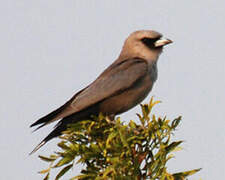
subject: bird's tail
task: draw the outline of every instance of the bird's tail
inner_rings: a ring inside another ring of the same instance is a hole
[[[62,123],[63,122],[59,122],[56,126],[54,130],[46,137],[34,148],[32,152],[29,153],[29,155],[33,154],[34,153],[44,145],[50,140],[62,134],[61,133],[61,132],[66,130],[67,125]]]
[[[53,122],[53,119],[56,119],[59,114],[64,110],[67,104],[64,104],[64,105],[60,107],[54,111],[41,118],[29,126],[32,127],[37,125],[41,125],[34,130],[35,131],[40,128],[51,122]]]
[[[35,131],[44,126],[56,120],[58,120],[67,116],[71,114],[74,114],[72,113],[68,113],[70,114],[64,113],[64,111],[71,103],[76,97],[80,93],[85,89],[85,88],[83,89],[77,93],[68,101],[63,105],[57,109],[43,117],[37,120],[37,121],[30,125],[30,127],[36,126],[37,125],[41,125],[34,130]]]
[[[96,111],[96,106],[94,106],[89,108],[84,111],[81,111],[66,117],[65,117],[57,123],[54,130],[38,144],[30,154],[30,155],[34,153],[44,145],[50,140],[61,135],[63,131],[65,131],[67,128],[69,123],[70,124],[76,123],[83,120],[90,119],[90,114],[96,114],[97,110]],[[32,125],[33,126],[37,124],[38,124],[43,123],[42,125],[38,127],[38,128],[42,127],[47,124],[50,121],[44,122],[39,121],[38,123],[37,122]],[[51,115],[51,112],[50,114],[45,117],[49,117],[49,118],[54,116],[56,115]],[[58,112],[61,111],[59,107],[59,109],[57,114],[61,112]]]

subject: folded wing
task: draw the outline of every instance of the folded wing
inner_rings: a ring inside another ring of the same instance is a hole
[[[124,91],[130,87],[141,78],[147,74],[148,70],[148,66],[146,61],[142,59],[129,59],[122,61],[114,63],[105,70],[94,82],[84,89],[79,92],[65,104],[58,109],[49,114],[35,122],[30,126],[36,126],[34,125],[43,124],[37,128],[39,128],[56,120],[63,118],[80,111],[93,105],[103,100],[116,94]]]

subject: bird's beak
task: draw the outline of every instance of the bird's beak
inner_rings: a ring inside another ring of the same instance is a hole
[[[155,47],[160,47],[164,46],[173,42],[173,41],[169,39],[164,39],[162,38],[158,40],[154,43]]]

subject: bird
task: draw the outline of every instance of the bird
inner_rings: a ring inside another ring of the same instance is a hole
[[[142,102],[152,89],[153,85],[157,78],[157,62],[159,57],[162,52],[164,46],[172,43],[172,40],[163,37],[162,33],[152,30],[139,30],[130,34],[125,41],[121,51],[117,59],[107,68],[89,85],[78,92],[62,106],[31,124],[30,127],[39,125],[35,130],[47,125],[57,120],[58,122],[55,127],[34,149],[30,154],[35,152],[50,140],[61,135],[67,128],[68,125],[84,120],[90,119],[94,115],[98,115],[100,112],[106,116],[113,118],[117,115],[125,112],[134,107]]]

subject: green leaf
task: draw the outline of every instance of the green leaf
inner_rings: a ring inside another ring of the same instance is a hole
[[[129,123],[130,128],[134,129],[138,127],[137,126],[135,122],[131,120]]]
[[[109,174],[113,172],[116,173],[115,169],[113,167],[109,167],[104,171],[103,176],[103,178],[107,178]]]
[[[43,180],[48,180],[49,178],[49,172],[44,178]]]
[[[192,175],[201,170],[201,168],[197,169],[196,169],[184,172],[181,172],[173,174],[174,179],[175,178],[182,177],[186,177]]]
[[[145,120],[144,119],[140,114],[136,113],[136,114],[138,117],[142,125],[146,124],[145,123]]]
[[[96,153],[100,153],[101,151],[101,150],[97,144],[93,144],[93,142],[90,146],[91,150],[92,151]]]
[[[154,107],[155,105],[161,103],[161,101],[154,101],[153,103],[153,100],[150,104],[150,108]]]
[[[49,162],[55,161],[57,158],[57,156],[47,157],[39,155],[38,157],[44,161]]]
[[[88,128],[88,132],[91,132],[92,128],[96,123],[94,121],[92,122],[91,123]]]
[[[106,148],[110,148],[111,146],[111,144],[110,144],[113,138],[115,138],[118,134],[119,133],[115,131],[111,133],[108,137],[106,143]]]
[[[40,175],[41,174],[49,173],[50,169],[50,167],[47,169],[39,171]]]
[[[85,180],[94,179],[95,176],[94,176],[90,174],[85,175],[87,174],[82,174],[84,175],[79,175],[72,178],[69,180]]]
[[[172,123],[171,127],[174,129],[178,126],[182,118],[180,115],[179,117],[173,120]]]
[[[71,164],[67,166],[62,169],[57,175],[55,179],[56,180],[57,180],[64,175],[67,171],[71,169],[72,166],[73,168],[73,164]]]
[[[168,153],[172,151],[184,141],[176,141],[178,142],[173,142],[165,148],[166,152]]]
[[[128,147],[128,143],[126,137],[126,133],[124,129],[124,127],[120,127],[119,125],[118,129],[121,140],[123,144],[123,146]]]
[[[56,145],[58,145],[58,146],[64,150],[67,150],[71,148],[66,145],[66,141],[62,141]]]
[[[67,156],[63,158],[54,166],[54,168],[62,166],[69,163],[74,160],[74,157],[72,156]]]
[[[150,111],[149,110],[148,105],[144,104],[144,105],[141,104],[142,113],[144,118],[146,119],[150,119],[149,118],[148,116]]]

